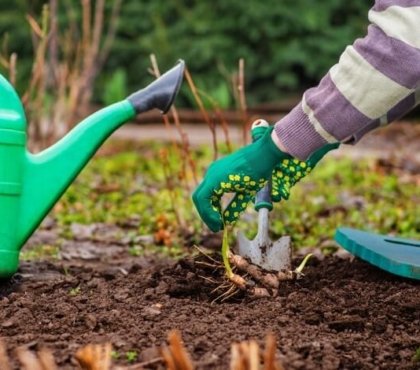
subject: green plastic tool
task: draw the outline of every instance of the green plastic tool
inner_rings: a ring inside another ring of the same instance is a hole
[[[100,110],[85,119],[64,137],[51,147],[35,155],[28,152],[26,148],[26,118],[22,104],[15,90],[4,77],[0,75],[0,278],[10,278],[18,268],[20,250],[29,237],[101,145],[116,129],[140,113],[156,108],[166,113],[172,104],[179,90],[183,78],[184,62],[180,60],[177,65],[145,88],[136,92],[124,100]]]
[[[420,241],[386,236],[344,227],[336,229],[335,239],[342,247],[351,253],[365,261],[393,274],[408,278],[420,280]]]

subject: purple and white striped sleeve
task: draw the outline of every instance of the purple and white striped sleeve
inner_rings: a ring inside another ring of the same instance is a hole
[[[403,115],[420,102],[420,0],[377,0],[374,6],[369,12],[369,25],[367,35],[346,48],[338,63],[332,67],[317,87],[306,90],[300,103],[286,116],[275,124],[275,131],[280,141],[290,154],[302,160],[308,158],[310,154],[327,143],[356,141],[367,132],[375,128],[389,123]]]

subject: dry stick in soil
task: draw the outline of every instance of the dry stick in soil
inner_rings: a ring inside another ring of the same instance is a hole
[[[109,370],[111,367],[111,357],[112,347],[110,343],[107,343],[103,345],[96,345],[90,344],[78,350],[75,357],[79,364],[83,370]]]
[[[8,35],[6,34],[3,39],[3,42],[2,49],[0,52],[0,65],[1,65],[8,71],[10,84],[11,83],[14,87],[16,84],[16,74],[17,54],[15,53],[11,53],[9,57],[8,46]]]
[[[11,368],[7,354],[5,345],[3,341],[1,339],[0,342],[0,363],[2,367],[1,369],[4,370],[11,370]]]
[[[24,94],[22,98],[22,103],[29,108],[29,112],[32,118],[31,123],[28,128],[29,132],[29,136],[33,138],[35,142],[42,142],[42,145],[48,144],[42,141],[47,139],[43,133],[43,117],[46,88],[46,81],[44,73],[46,62],[45,60],[48,43],[49,10],[47,5],[44,5],[42,9],[42,14],[41,25],[39,25],[33,17],[28,14],[26,17],[32,32],[32,39],[34,40],[35,60],[32,67],[31,76],[28,89]]]
[[[42,349],[36,354],[22,347],[20,347],[16,350],[16,354],[21,365],[23,370],[56,370],[57,368],[55,361],[51,352],[46,349]]]
[[[121,5],[121,0],[114,0],[110,19],[106,22],[104,22],[105,14],[105,0],[96,0],[95,5],[93,23],[91,28],[91,10],[92,0],[83,0],[82,3],[84,12],[83,13],[84,38],[83,43],[85,57],[83,61],[82,84],[81,94],[79,97],[79,103],[86,107],[91,99],[93,91],[93,83],[107,58],[116,33],[116,24],[118,20],[119,12]],[[106,23],[109,25],[106,34],[104,31],[104,25]],[[105,38],[102,44],[104,34]]]
[[[34,60],[30,80],[27,91],[23,95],[22,100],[30,118],[29,128],[30,146],[35,151],[47,146],[66,133],[74,124],[79,114],[86,111],[92,95],[94,81],[108,55],[115,36],[117,22],[122,0],[114,0],[110,17],[105,23],[105,0],[99,0],[95,2],[94,16],[92,17],[93,2],[89,0],[82,0],[82,26],[77,25],[79,17],[75,17],[71,2],[64,2],[68,16],[68,26],[63,30],[59,30],[59,23],[57,19],[57,0],[50,0],[50,9],[47,4],[43,8],[41,22],[37,23],[34,17],[28,15],[27,19],[30,26],[34,52]],[[45,105],[45,100],[51,93],[53,97],[53,105]],[[16,63],[16,58],[12,55],[10,61],[11,66]],[[12,83],[15,79],[14,74],[9,72]],[[104,32],[104,24],[108,25],[108,32]],[[78,36],[80,27],[82,29],[80,41]],[[47,60],[47,51],[50,56]]]
[[[230,370],[259,370],[259,348],[257,343],[253,340],[250,341],[232,344],[231,351],[231,361]]]
[[[168,158],[168,153],[166,149],[160,149],[160,156],[162,163],[165,180],[166,189],[168,190],[171,203],[172,210],[176,218],[179,227],[184,228],[184,221],[179,212],[179,208],[177,205],[177,197],[175,191],[175,187],[173,183],[174,179],[174,176],[172,176],[173,171]]]
[[[244,146],[247,143],[249,134],[249,121],[248,117],[246,100],[245,87],[245,76],[244,67],[245,63],[243,57],[239,61],[239,71],[237,76],[233,78],[234,91],[237,91],[237,98],[239,105],[240,110],[243,124],[243,142]]]
[[[263,354],[264,360],[264,370],[285,370],[280,362],[276,361],[276,340],[275,336],[271,333],[266,336],[266,341],[264,355]]]
[[[217,118],[218,118],[222,128],[225,138],[225,143],[227,147],[229,152],[232,152],[232,147],[229,135],[229,126],[227,121],[224,116],[220,107],[216,100],[208,94],[200,89],[196,90],[203,96],[208,99],[208,100],[212,106],[213,111]]]
[[[218,147],[217,142],[216,127],[214,121],[210,117],[207,111],[204,106],[204,105],[197,88],[188,69],[189,68],[185,68],[185,77],[187,81],[196,102],[202,115],[204,120],[207,124],[211,132],[212,136],[213,147],[214,153],[214,160],[216,160],[218,156]]]
[[[75,87],[70,101],[72,105],[69,110],[69,117],[67,120],[67,129],[70,129],[78,112],[86,110],[92,98],[94,81],[100,72],[109,54],[117,30],[117,26],[122,0],[114,0],[112,4],[112,9],[109,17],[105,22],[105,0],[97,0],[95,3],[94,13],[92,18],[92,12],[93,2],[90,0],[82,0],[82,40],[79,48],[80,52],[78,60],[80,62],[79,67],[75,72],[72,81]],[[104,23],[108,25],[107,32],[104,31]],[[73,84],[69,85],[73,90]]]
[[[260,370],[260,362],[261,358],[258,345],[255,340],[254,340],[231,344],[231,355],[230,370]],[[276,342],[275,337],[270,333],[266,338],[265,349],[262,355],[263,365],[263,370],[284,370],[284,369],[280,362],[276,361]]]
[[[179,331],[173,329],[168,335],[169,346],[165,346],[161,348],[162,357],[163,357],[166,364],[167,370],[193,370],[194,368],[193,364],[190,357],[183,344]]]
[[[170,109],[173,117],[175,126],[178,132],[181,139],[182,147],[182,155],[179,156],[182,158],[182,177],[184,181],[187,193],[190,193],[190,188],[189,186],[186,168],[188,163],[192,172],[193,178],[196,186],[198,183],[198,178],[196,166],[194,161],[192,158],[188,136],[182,127],[180,121],[178,112],[174,104],[173,104]],[[151,54],[150,56],[152,67],[152,71],[153,75],[157,78],[161,75],[158,67],[157,60],[154,54]],[[164,124],[167,129],[170,129],[170,123],[168,115],[163,115]],[[178,150],[178,154],[181,154],[178,146],[173,140],[174,146]]]
[[[175,139],[173,133],[171,125],[169,118],[167,114],[162,115],[162,116],[165,127],[165,128],[170,134],[171,142],[174,149],[176,153],[179,157],[183,159],[183,154],[182,156],[181,150],[178,143]],[[160,72],[158,67],[156,58],[154,54],[151,54],[150,56],[152,67],[152,69],[148,71],[156,78],[160,78]],[[182,166],[183,176],[181,176],[185,179],[186,179],[185,172],[185,161],[183,160],[181,164]],[[181,131],[180,135],[182,140],[184,137]]]

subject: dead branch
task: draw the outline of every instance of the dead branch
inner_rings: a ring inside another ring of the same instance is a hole
[[[167,188],[169,193],[172,209],[174,213],[176,219],[179,226],[183,227],[184,223],[180,213],[179,214],[179,210],[178,203],[176,193],[174,189],[173,178],[173,171],[168,158],[168,153],[166,149],[161,149],[159,154],[162,161],[163,170],[166,184],[166,188]]]
[[[225,144],[226,144],[229,151],[230,153],[232,150],[232,148],[229,135],[229,126],[219,105],[217,101],[211,96],[204,91],[200,89],[198,89],[199,94],[203,96],[208,99],[212,106],[213,112],[217,118],[218,118],[222,128],[225,138]]]
[[[38,353],[38,357],[40,362],[42,365],[44,370],[57,370],[57,367],[52,352],[45,348],[42,348]]]
[[[284,369],[280,362],[276,361],[276,342],[275,337],[270,333],[266,338],[265,349],[261,357],[258,344],[255,340],[245,341],[238,343],[233,343],[231,347],[231,355],[230,370],[259,370],[261,365],[260,363],[262,359],[263,370],[284,370]]]
[[[0,363],[2,366],[2,370],[11,370],[11,368],[7,354],[5,345],[3,341],[3,340],[0,339]]]
[[[264,361],[264,370],[284,370],[284,368],[280,362],[276,360],[276,339],[274,335],[270,333],[266,337],[266,341],[264,355],[263,353]]]
[[[239,99],[239,106],[242,117],[243,125],[243,144],[245,145],[247,142],[249,134],[249,126],[246,100],[245,89],[245,76],[244,67],[245,63],[242,57],[239,61],[239,72],[238,76],[237,87]]]
[[[17,55],[16,53],[12,53],[10,57],[9,66],[9,78],[10,82],[14,87],[16,84],[16,69],[17,59]]]
[[[167,370],[193,370],[194,368],[193,364],[189,355],[182,342],[180,334],[177,330],[172,330],[168,335],[169,346],[165,346],[161,348],[161,353],[166,365]]]
[[[212,136],[213,147],[214,153],[214,159],[217,159],[218,155],[217,137],[216,132],[215,122],[211,119],[207,111],[204,106],[202,99],[189,71],[187,67],[185,70],[185,77],[187,81],[196,102],[202,115],[204,120],[207,124],[211,132]]]
[[[260,361],[259,356],[259,348],[257,343],[253,340],[246,342],[236,343],[232,344],[231,351],[232,356],[231,359],[231,364],[230,366],[231,370],[258,370]]]
[[[22,366],[22,370],[56,370],[57,368],[54,358],[52,354],[49,350],[45,349],[41,349],[38,353],[34,353],[23,347],[18,347],[16,350],[16,354],[19,361]]]
[[[108,22],[109,24],[108,30],[104,40],[103,45],[99,53],[98,62],[101,70],[108,56],[115,38],[116,33],[118,24],[120,11],[122,2],[122,0],[114,0],[113,6],[110,17]]]
[[[79,363],[83,370],[110,370],[111,364],[111,357],[112,347],[110,343],[107,343],[103,345],[96,345],[90,344],[78,350],[75,356],[76,359]]]
[[[188,194],[190,192],[190,188],[189,186],[186,168],[188,163],[192,172],[193,178],[196,185],[198,184],[198,178],[196,166],[194,161],[191,155],[190,146],[188,136],[182,127],[180,121],[178,112],[175,106],[173,104],[171,107],[171,111],[174,121],[175,127],[177,130],[181,139],[182,147],[176,144],[172,136],[174,147],[180,156],[182,160],[181,164],[182,168],[181,177],[184,181],[185,188]],[[152,71],[153,75],[157,78],[161,76],[157,62],[156,56],[151,53],[150,58],[152,66]],[[170,124],[169,117],[165,114],[163,118],[166,128],[170,129]]]
[[[50,29],[49,52],[49,70],[53,81],[55,86],[57,86],[58,52],[58,7],[57,0],[49,0],[50,16]]]

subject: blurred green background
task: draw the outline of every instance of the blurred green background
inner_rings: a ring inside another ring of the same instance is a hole
[[[97,103],[106,103],[118,95],[135,90],[149,82],[152,77],[146,72],[150,65],[149,54],[155,53],[162,71],[168,68],[179,58],[185,59],[197,85],[218,100],[222,107],[232,106],[234,102],[229,90],[231,76],[238,68],[238,60],[244,57],[247,97],[249,105],[277,100],[289,94],[295,94],[316,83],[337,60],[346,45],[365,34],[368,10],[374,1],[354,0],[350,1],[332,0],[319,0],[315,2],[307,0],[252,0],[248,1],[230,0],[123,0],[115,39],[103,70],[96,80],[93,101]],[[0,34],[3,39],[8,35],[8,52],[16,52],[18,56],[17,86],[19,91],[25,90],[33,60],[33,44],[26,14],[30,14],[39,21],[45,0],[18,0],[13,2],[0,0]],[[80,1],[64,0],[58,2],[58,14],[59,30],[72,19],[81,17]],[[186,93],[180,100],[184,106],[193,105]],[[113,0],[106,0],[106,12],[111,13]]]

